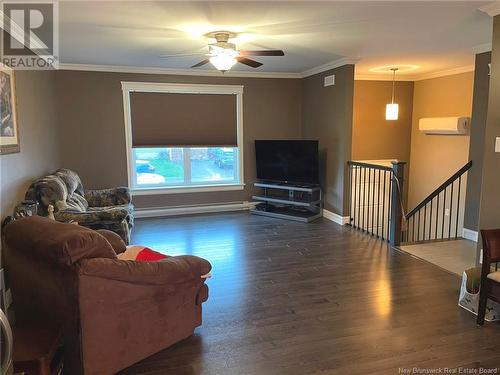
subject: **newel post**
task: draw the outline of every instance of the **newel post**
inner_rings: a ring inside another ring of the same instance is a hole
[[[392,161],[392,172],[391,197],[390,208],[391,206],[390,219],[390,225],[389,242],[392,247],[399,246],[401,241],[401,237],[402,209],[401,210],[402,193],[404,190],[404,167],[407,162]],[[398,180],[399,182],[399,188],[398,185]]]

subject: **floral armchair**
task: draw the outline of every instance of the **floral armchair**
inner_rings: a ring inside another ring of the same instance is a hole
[[[133,207],[129,189],[125,187],[97,190],[85,190],[77,173],[68,169],[60,169],[52,174],[41,178],[33,182],[27,192],[25,198],[39,202],[39,215],[48,216],[48,205],[54,205],[54,217],[57,221],[66,222],[76,222],[80,225],[93,229],[108,229],[120,235],[127,245],[129,243],[131,230],[133,226]]]

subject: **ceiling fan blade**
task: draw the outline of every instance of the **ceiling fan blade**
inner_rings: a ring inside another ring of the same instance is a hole
[[[190,67],[193,68],[194,68],[202,66],[208,63],[209,63],[209,59],[204,59],[206,60],[203,60],[196,64]]]
[[[254,60],[249,59],[244,57],[239,56],[235,58],[238,62],[244,64],[253,68],[257,68],[263,65],[263,64]]]
[[[285,55],[283,51],[281,50],[248,50],[244,51],[239,51],[240,55],[245,56],[283,56]]]

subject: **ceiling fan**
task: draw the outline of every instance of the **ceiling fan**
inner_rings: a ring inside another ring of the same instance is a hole
[[[237,50],[235,44],[229,42],[229,39],[237,37],[237,34],[229,31],[217,31],[206,34],[204,36],[216,39],[216,43],[212,43],[208,45],[209,50],[208,54],[204,54],[207,58],[190,67],[195,68],[211,63],[217,70],[224,72],[228,70],[237,63],[240,63],[255,68],[262,66],[263,64],[252,59],[247,58],[247,56],[284,56],[284,52],[281,50]],[[197,54],[160,55],[160,57],[168,58],[170,57],[194,55],[200,55],[199,53]]]

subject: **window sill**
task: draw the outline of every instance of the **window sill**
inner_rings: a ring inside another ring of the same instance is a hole
[[[228,184],[224,185],[201,185],[181,187],[177,186],[173,187],[142,188],[136,188],[131,190],[132,196],[149,195],[177,194],[184,193],[211,192],[222,191],[228,191],[243,190],[246,184]]]

